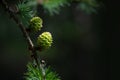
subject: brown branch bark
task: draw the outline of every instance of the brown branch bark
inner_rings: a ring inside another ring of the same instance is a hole
[[[31,49],[33,59],[35,60],[38,66],[39,66],[39,62],[37,56],[36,49],[35,51],[34,45],[27,31],[26,30],[25,26],[23,24],[16,15],[13,11],[12,12],[6,1],[4,0],[2,0],[2,4],[7,12],[9,13],[11,18],[15,21],[21,30],[23,34],[23,35],[25,38],[28,44],[30,51]]]
[[[17,16],[17,15],[16,11],[12,10],[11,7],[10,8],[5,0],[2,0],[2,4],[7,12],[8,12],[10,16],[17,24],[21,30],[23,34],[23,35],[25,38],[28,44],[29,49],[32,53],[31,57],[34,59],[37,65],[42,71],[43,80],[46,80],[45,75],[44,65],[43,67],[42,64],[43,66],[42,62],[40,62],[38,57],[37,54],[36,50],[37,52],[37,50],[32,41],[29,35],[29,34],[26,29],[22,22],[21,22]],[[18,9],[17,8],[17,10],[18,10]],[[36,66],[36,65],[35,64],[35,66]]]

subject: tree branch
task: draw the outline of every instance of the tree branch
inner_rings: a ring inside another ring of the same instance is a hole
[[[25,38],[29,46],[30,51],[31,49],[33,59],[35,60],[38,66],[39,66],[39,62],[37,56],[36,49],[35,51],[34,45],[28,33],[29,32],[27,32],[25,27],[16,15],[13,11],[12,12],[8,5],[6,1],[4,0],[2,0],[2,4],[7,12],[9,13],[11,18],[15,21],[21,30],[23,34],[23,35]]]
[[[26,30],[25,26],[23,24],[19,19],[17,16],[17,15],[16,11],[12,10],[11,9],[8,5],[6,1],[4,0],[2,0],[2,4],[7,12],[9,13],[11,18],[15,21],[21,30],[23,34],[23,35],[25,38],[28,44],[29,48],[29,49],[32,53],[31,57],[34,59],[37,65],[42,71],[43,80],[46,80],[45,75],[44,65],[43,67],[42,64],[43,66],[42,62],[39,61],[37,54],[36,49],[27,31]]]

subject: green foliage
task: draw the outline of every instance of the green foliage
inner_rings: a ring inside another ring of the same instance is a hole
[[[42,72],[43,74],[42,68],[41,70],[38,66],[34,66],[34,64],[32,63],[28,63],[27,68],[28,68],[26,73],[25,74],[25,79],[28,80],[44,80],[44,77],[45,76],[46,79],[45,80],[60,80],[59,76],[54,72],[49,68],[51,67],[43,69],[45,70],[45,75],[44,76],[43,76]]]
[[[51,47],[52,41],[53,41],[52,36],[50,32],[44,32],[40,35],[39,36],[37,40],[37,41],[38,47],[39,45],[42,49],[46,49],[50,47]]]
[[[97,12],[96,11],[96,7],[98,7],[97,1],[95,0],[45,0],[43,6],[47,12],[48,11],[52,16],[55,12],[56,13],[58,14],[60,10],[60,8],[65,6],[66,5],[70,5],[70,3],[74,1],[78,3],[79,3],[77,8],[82,10],[86,12],[87,13]]]
[[[46,12],[47,10],[52,16],[54,13],[58,14],[60,10],[60,7],[64,7],[62,6],[70,4],[68,2],[68,1],[69,0],[45,0],[43,6],[45,10],[46,8]]]
[[[43,21],[42,20],[40,17],[33,17],[30,21],[30,27],[29,25],[30,30],[34,31],[35,32],[39,32],[37,31],[41,30]]]
[[[17,6],[18,6],[20,16],[22,19],[24,23],[25,21],[28,25],[29,20],[34,16],[35,16],[36,12],[36,4],[37,4],[36,0],[22,0],[24,1],[20,1]]]
[[[46,80],[61,80],[57,73],[53,72],[53,70],[52,72],[50,67],[46,69]]]
[[[77,8],[82,10],[87,13],[91,13],[96,12],[96,7],[98,7],[98,4],[96,0],[82,0],[79,4]]]
[[[98,4],[96,0],[43,0],[43,6],[46,12],[50,14],[51,15],[60,13],[59,12],[61,7],[63,7],[67,5],[71,5],[69,4],[73,1],[77,1],[75,2],[80,3],[78,5],[78,9],[80,9],[88,13],[91,13],[96,11],[96,7],[98,7]],[[22,15],[22,17],[28,20],[33,17],[36,13],[36,10],[37,0],[23,0],[23,1],[18,3],[18,7],[21,15]]]

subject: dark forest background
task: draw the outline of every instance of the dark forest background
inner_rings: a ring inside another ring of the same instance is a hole
[[[97,11],[97,13],[94,13],[90,15],[85,13],[85,12],[76,9],[76,3],[71,3],[73,4],[69,7],[62,7],[59,15],[50,16],[47,14],[45,14],[40,11],[39,15],[43,18],[44,24],[43,31],[50,31],[53,35],[54,41],[53,46],[49,50],[45,51],[40,54],[42,57],[47,63],[49,65],[57,72],[58,72],[62,79],[63,80],[116,80],[114,79],[116,78],[112,79],[112,59],[116,59],[120,59],[115,56],[115,58],[113,58],[114,56],[115,55],[120,53],[119,39],[120,27],[120,6],[118,2],[112,1],[101,0],[102,5],[100,7]],[[23,37],[21,32],[17,26],[13,21],[9,19],[7,14],[2,10],[0,10],[0,80],[23,80],[23,74],[26,70],[26,65],[30,58],[27,48],[27,45]],[[119,62],[119,60],[116,61],[118,61],[117,65]],[[117,80],[119,80],[118,77]]]

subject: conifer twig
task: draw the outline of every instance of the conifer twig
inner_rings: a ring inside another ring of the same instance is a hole
[[[27,31],[26,30],[25,26],[23,24],[19,19],[17,16],[17,13],[14,13],[17,11],[12,10],[12,12],[6,1],[4,0],[2,0],[2,4],[7,12],[9,13],[11,18],[15,21],[21,30],[23,34],[23,35],[25,38],[28,44],[29,50],[31,51],[32,55],[31,56],[35,61],[37,65],[42,71],[43,80],[46,80],[45,76],[44,67],[43,65],[42,67],[42,64],[39,60],[37,54],[36,49]]]
[[[26,39],[27,42],[29,46],[30,51],[31,49],[32,55],[32,56],[36,62],[39,67],[39,62],[37,56],[36,49],[35,51],[34,45],[27,31],[26,30],[25,26],[23,24],[16,15],[13,11],[11,11],[6,1],[4,0],[2,0],[2,4],[7,12],[9,13],[11,18],[15,21],[21,30],[23,34],[23,35]]]

